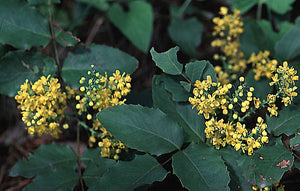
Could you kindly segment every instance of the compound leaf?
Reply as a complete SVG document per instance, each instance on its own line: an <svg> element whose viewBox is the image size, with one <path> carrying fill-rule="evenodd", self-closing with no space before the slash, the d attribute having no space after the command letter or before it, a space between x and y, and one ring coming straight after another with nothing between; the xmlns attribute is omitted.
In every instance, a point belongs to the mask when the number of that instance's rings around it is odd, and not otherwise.
<svg viewBox="0 0 300 191"><path fill-rule="evenodd" d="M55 75L57 68L53 59L49 57L43 55L37 52L13 51L11 51L4 56L0 61L0 93L6 95L10 96L14 96L20 88L21 84L25 83L25 78L32 82L38 80L42 74L46 76L50 74Z"/></svg>
<svg viewBox="0 0 300 191"><path fill-rule="evenodd" d="M164 71L165 73L173 75L178 75L182 73L183 65L178 62L177 57L177 52L179 51L179 47L174 47L165 52L159 53L154 50L154 48L151 49L150 52L152 56L152 58L156 65Z"/></svg>
<svg viewBox="0 0 300 191"><path fill-rule="evenodd" d="M185 133L185 141L190 142L192 141L197 142L205 140L204 130L205 126L204 119L202 115L197 115L197 110L193 109L190 104L178 104L172 101L170 93L165 89L164 76L155 76L153 79L152 92L154 107L158 108L165 113L171 118L177 122L183 129Z"/></svg>
<svg viewBox="0 0 300 191"><path fill-rule="evenodd" d="M281 40L276 43L275 48L276 57L277 57L282 60L291 60L299 56L300 48L300 38L298 34L299 34L300 30L300 18L297 18L296 23L289 31L285 33L285 34L281 39Z"/></svg>
<svg viewBox="0 0 300 191"><path fill-rule="evenodd" d="M299 130L300 125L299 123L300 113L300 109L295 109L288 107L279 112L279 116L277 117L274 116L272 117L267 118L267 122L268 128L275 136L278 136L283 133L289 136L295 133L298 128Z"/></svg>
<svg viewBox="0 0 300 191"><path fill-rule="evenodd" d="M98 114L98 118L102 125L117 138L126 145L131 148L136 149L140 151L148 152L154 155L159 155L173 151L178 149L182 146L183 140L183 136L182 131L178 124L172 120L165 114L158 109L149 108L143 107L139 105L119 105L103 110Z"/></svg>
<svg viewBox="0 0 300 191"><path fill-rule="evenodd" d="M75 187L79 180L78 175L75 171L77 156L69 146L64 146L53 143L48 145L42 145L37 149L35 150L33 155L31 154L29 155L28 160L24 159L18 161L16 165L12 168L10 172L10 176L23 176L29 178L34 177L34 183L30 184L26 186L25 190L46 190L64 190L71 190Z"/></svg>
<svg viewBox="0 0 300 191"><path fill-rule="evenodd" d="M153 11L151 5L145 1L131 1L128 5L129 10L126 13L123 9L118 3L114 3L109 9L108 13L108 17L115 26L120 29L120 30L136 47L145 52L149 51L149 47L151 39L153 27Z"/></svg>
<svg viewBox="0 0 300 191"><path fill-rule="evenodd" d="M273 10L275 12L279 14L284 14L288 11L292 9L291 4L296 0L284 0L286 1L278 0L266 0L265 2L269 8Z"/></svg>
<svg viewBox="0 0 300 191"><path fill-rule="evenodd" d="M1 27L0 34L0 43L9 44L17 48L22 49L27 49L33 46L46 46L51 39L51 37L47 19L43 18L34 7L30 7L28 3L15 0L0 0L0 29Z"/></svg>
<svg viewBox="0 0 300 191"><path fill-rule="evenodd" d="M85 150L81 158L81 161L85 163L87 167L84 171L83 176L83 178L87 186L89 187L91 186L100 180L103 175L111 168L113 168L117 164L115 160L112 159L102 158L100 154L100 148L96 148L94 149L85 149Z"/></svg>
<svg viewBox="0 0 300 191"><path fill-rule="evenodd" d="M269 186L277 182L287 170L290 170L294 160L293 153L291 152L286 148L284 146L281 141L281 139L277 139L275 143L275 144L270 143L255 151L255 154L251 164L254 170L256 175L255 180L256 184L262 188Z"/></svg>
<svg viewBox="0 0 300 191"><path fill-rule="evenodd" d="M203 28L203 26L195 17L184 20L181 19L173 16L170 26L168 27L168 31L171 38L182 50L188 54L193 56L197 56L197 52L195 50L196 47L200 45L201 41L201 36Z"/></svg>
<svg viewBox="0 0 300 191"><path fill-rule="evenodd" d="M173 161L172 163L175 175L179 177L184 187L188 188L189 190L193 191L204 190L202 191L211 190L229 190L228 184L230 180L226 165L216 150L204 144L199 144L191 143L187 148L183 150L176 153L173 157Z"/></svg>
<svg viewBox="0 0 300 191"><path fill-rule="evenodd" d="M121 190L128 191L135 190L133 189L146 184L150 184L155 181L160 181L164 179L168 172L156 161L156 159L148 155L136 155L135 159L131 161L120 161L112 168L104 174L98 181L94 181L88 189L92 191L102 189L100 190L113 191L117 191ZM113 184L112 182L113 179Z"/></svg>
<svg viewBox="0 0 300 191"><path fill-rule="evenodd" d="M249 190L252 186L252 184L255 179L255 174L253 169L251 165L250 164L252 159L251 157L241 153L240 151L237 151L231 147L226 147L219 150L220 154L225 162L226 165L228 169L230 177L230 181L229 186L231 190Z"/></svg>

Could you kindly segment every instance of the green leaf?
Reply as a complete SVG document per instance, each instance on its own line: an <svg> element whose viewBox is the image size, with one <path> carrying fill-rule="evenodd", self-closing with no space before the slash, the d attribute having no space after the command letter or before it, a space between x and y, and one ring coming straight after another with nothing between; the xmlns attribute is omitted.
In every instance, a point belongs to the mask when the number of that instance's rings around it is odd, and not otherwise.
<svg viewBox="0 0 300 191"><path fill-rule="evenodd" d="M85 150L81 158L81 161L85 163L87 167L84 171L83 176L84 181L88 187L92 186L93 185L100 180L103 175L111 168L113 168L117 164L115 160L110 159L102 158L100 154L100 148L96 148L94 149L85 149Z"/></svg>
<svg viewBox="0 0 300 191"><path fill-rule="evenodd" d="M61 30L63 29L57 29L56 27L55 32L55 40L61 45L65 47L75 46L79 41L80 43L80 41L77 37L73 36L71 32L66 32Z"/></svg>
<svg viewBox="0 0 300 191"><path fill-rule="evenodd" d="M193 56L197 56L198 53L196 52L195 48L200 45L201 41L201 37L203 29L203 25L194 17L183 20L179 18L175 17L173 17L169 26L168 29L169 34L172 40L186 53Z"/></svg>
<svg viewBox="0 0 300 191"><path fill-rule="evenodd" d="M252 167L250 164L253 158L249 156L244 154L241 154L241 152L237 151L231 147L226 147L221 149L220 148L219 152L223 159L224 160L229 172L230 177L230 181L229 186L231 190L250 190L254 181L256 176Z"/></svg>
<svg viewBox="0 0 300 191"><path fill-rule="evenodd" d="M290 10L292 9L291 4L296 0L283 0L285 1L279 0L266 0L265 2L269 8L273 10L275 12L279 14L284 14Z"/></svg>
<svg viewBox="0 0 300 191"><path fill-rule="evenodd" d="M28 3L15 0L0 0L0 20L1 24L0 37L0 43L9 44L17 48L22 49L27 49L33 46L46 46L51 39L50 31L49 29L47 20L41 16L35 8L28 5Z"/></svg>
<svg viewBox="0 0 300 191"><path fill-rule="evenodd" d="M32 5L48 5L49 1L49 0L28 0L28 3ZM60 0L50 0L50 1L51 4L60 3Z"/></svg>
<svg viewBox="0 0 300 191"><path fill-rule="evenodd" d="M256 4L257 4L259 0L233 0L233 2L232 9L236 9L240 10L242 14L243 14L249 10Z"/></svg>
<svg viewBox="0 0 300 191"><path fill-rule="evenodd" d="M300 33L300 17L298 17L296 21L296 23L294 27L293 27L287 32L285 34L280 41L277 42L275 46L276 57L282 60L291 60L295 58L300 55L300 38L298 34Z"/></svg>
<svg viewBox="0 0 300 191"><path fill-rule="evenodd" d="M191 80L191 82L195 83L196 80L200 80L201 81L205 79L209 74L211 77L213 82L217 82L217 79L216 74L214 70L214 67L209 63L211 62L203 60L199 61L198 60L189 63L185 66L186 72L187 77Z"/></svg>
<svg viewBox="0 0 300 191"><path fill-rule="evenodd" d="M71 190L75 187L79 180L78 175L75 171L77 157L71 148L72 147L59 145L57 144L53 143L49 145L42 145L37 149L35 150L33 155L29 154L28 160L24 159L20 160L10 171L10 176L23 176L29 178L34 177L34 183L30 184L26 186L26 190L46 190L64 190Z"/></svg>
<svg viewBox="0 0 300 191"><path fill-rule="evenodd" d="M272 117L267 118L267 120L268 130L276 136L278 136L282 134L283 133L289 136L295 133L296 131L300 126L299 121L300 113L300 109L293 109L289 107L288 107L279 112L279 116L277 117L274 116Z"/></svg>
<svg viewBox="0 0 300 191"><path fill-rule="evenodd" d="M228 184L230 179L226 166L216 150L204 144L195 144L193 143L184 150L177 152L173 157L172 166L173 164L174 174L178 176L182 182L183 186L192 191L196 191L201 190L205 191L208 190L229 190Z"/></svg>
<svg viewBox="0 0 300 191"><path fill-rule="evenodd" d="M163 180L166 176L167 172L156 160L156 159L148 155L137 155L133 161L119 161L117 165L108 171L98 180L93 182L93 183L89 189L92 191L101 189L107 191L117 191L121 190L126 191L131 191L140 186L144 184L150 184L155 181L159 181Z"/></svg>
<svg viewBox="0 0 300 191"><path fill-rule="evenodd" d="M185 81L180 81L180 83L184 89L188 92L190 92L191 88L191 84Z"/></svg>
<svg viewBox="0 0 300 191"><path fill-rule="evenodd" d="M47 76L51 73L53 77L57 69L55 62L52 58L48 57L36 52L12 51L4 56L0 61L0 93L5 95L12 96L16 95L17 91L20 90L20 85L24 83L26 78L30 81L35 81L39 79L43 75Z"/></svg>
<svg viewBox="0 0 300 191"><path fill-rule="evenodd" d="M198 115L196 110L192 109L192 105L190 104L182 105L174 103L171 99L171 95L167 92L164 86L164 76L156 76L153 78L153 82L152 89L153 87L152 93L154 105L155 107L160 109L179 124L183 129L185 133L185 141L188 142L194 141L195 142L204 141L205 139L204 131L205 125L205 121L203 115Z"/></svg>
<svg viewBox="0 0 300 191"><path fill-rule="evenodd" d="M161 80L163 81L165 89L170 93L172 94L172 99L173 101L182 102L186 102L190 96L193 96L188 92L186 91L182 85L180 85L180 76L172 76L162 75Z"/></svg>
<svg viewBox="0 0 300 191"><path fill-rule="evenodd" d="M263 19L258 21L257 22L257 23L262 30L264 34L265 37L266 35L269 39L270 46L274 47L275 45L283 36L283 35L294 25L288 22L285 22L279 23L279 27L280 31L279 32L275 32L273 29L272 25L270 21L264 20Z"/></svg>
<svg viewBox="0 0 300 191"><path fill-rule="evenodd" d="M108 17L113 24L139 49L146 53L149 49L152 34L153 26L153 11L151 5L145 1L131 1L128 5L129 9L126 13L118 3L114 3L109 9L108 13Z"/></svg>
<svg viewBox="0 0 300 191"><path fill-rule="evenodd" d="M255 180L256 180L256 184L262 188L269 186L275 183L279 180L280 180L282 176L286 171L290 170L294 160L293 153L291 152L286 148L284 146L281 141L281 139L277 139L277 142L273 145L270 143L257 150L253 158L252 164L251 164L254 170L256 175ZM286 166L282 165L281 165L281 161L282 163L287 162L291 165Z"/></svg>
<svg viewBox="0 0 300 191"><path fill-rule="evenodd" d="M250 70L247 75L245 79L246 84L249 86L254 87L254 93L253 91L254 96L259 97L261 100L266 99L268 94L272 93L273 87L269 85L270 80L265 78L262 78L258 81L254 79L255 72L254 74L253 70Z"/></svg>
<svg viewBox="0 0 300 191"><path fill-rule="evenodd" d="M266 36L263 31L258 24L254 19L245 19L244 23L245 29L244 27L244 32L241 36L240 40L241 44L241 48L244 53L246 58L249 58L252 53L257 53L260 51L269 50L272 54L273 50L273 47L271 41L267 34Z"/></svg>
<svg viewBox="0 0 300 191"><path fill-rule="evenodd" d="M103 45L99 45L91 44L84 48L80 47L73 53L69 53L68 57L65 60L64 65L62 69L62 76L65 82L73 88L78 88L80 84L79 85L79 81L82 76L87 76L87 71L91 70L91 64L95 65L94 69L98 71L98 72L103 75L107 72L109 76L117 70L118 70L122 73L124 72L128 74L132 73L135 69L137 65L138 61L133 57L123 52L118 49L110 47Z"/></svg>
<svg viewBox="0 0 300 191"><path fill-rule="evenodd" d="M98 114L98 118L102 125L111 133L128 147L136 149L140 151L148 152L154 155L159 155L173 151L178 149L182 146L183 142L183 136L182 131L178 124L172 120L168 117L162 112L158 109L148 108L137 105L119 105L103 110Z"/></svg>
<svg viewBox="0 0 300 191"><path fill-rule="evenodd" d="M293 150L300 151L300 129L298 129L295 133L295 137L291 139L290 140L290 145Z"/></svg>
<svg viewBox="0 0 300 191"><path fill-rule="evenodd" d="M179 47L174 47L165 52L159 53L154 50L154 48L151 49L150 52L152 56L152 58L156 65L157 66L165 72L165 73L173 75L178 75L182 73L183 65L178 62L177 57L177 52L179 51Z"/></svg>
<svg viewBox="0 0 300 191"><path fill-rule="evenodd" d="M108 0L75 0L75 1L88 4L98 9L103 11L108 10L109 7Z"/></svg>

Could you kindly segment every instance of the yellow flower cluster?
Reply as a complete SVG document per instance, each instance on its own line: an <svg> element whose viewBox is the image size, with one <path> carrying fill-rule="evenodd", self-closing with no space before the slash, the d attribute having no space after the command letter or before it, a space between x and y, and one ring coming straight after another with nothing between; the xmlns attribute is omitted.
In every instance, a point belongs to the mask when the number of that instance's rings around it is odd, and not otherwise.
<svg viewBox="0 0 300 191"><path fill-rule="evenodd" d="M17 107L22 110L22 118L23 122L27 125L29 134L34 135L35 133L39 135L45 134L49 134L58 139L58 134L60 133L58 121L63 117L64 110L66 106L66 94L61 91L61 87L56 78L51 78L50 75L48 77L42 76L39 80L34 83L28 83L27 78L23 85L21 85L20 90L15 97L16 100L20 105Z"/></svg>
<svg viewBox="0 0 300 191"><path fill-rule="evenodd" d="M198 79L195 83L195 87L193 91L194 97L194 98L190 97L189 100L192 105L193 103L193 107L196 107L199 112L197 113L199 114L203 114L206 119L209 119L210 115L216 115L216 110L220 108L223 112L223 114L227 114L228 112L228 105L227 94L229 90L232 86L231 84L223 85L223 86L219 83L212 82L211 76L207 76L207 79L200 82ZM209 94L209 90L213 87L215 87L218 89L211 94Z"/></svg>
<svg viewBox="0 0 300 191"><path fill-rule="evenodd" d="M113 158L117 160L119 158L118 154L123 150L127 150L126 149L125 145L115 138L104 128L100 122L96 117L95 113L100 111L111 106L120 105L125 103L126 99L122 99L122 97L127 95L130 91L131 85L131 79L130 75L123 73L122 75L118 69L114 72L112 76L108 77L107 73L103 76L94 70L94 65L91 65L92 70L88 72L88 77L87 79L83 77L79 80L82 85L80 88L82 95L78 95L74 98L79 102L76 106L79 114L86 113L86 120L91 121L93 126L90 130L92 134L89 139L89 143L90 147L100 139L98 146L102 148L101 153L101 157Z"/></svg>
<svg viewBox="0 0 300 191"><path fill-rule="evenodd" d="M297 73L297 69L296 71L293 67L289 67L287 62L285 61L282 66L279 66L276 70L275 74L272 77L272 82L270 82L270 86L276 85L277 89L278 87L278 93L277 91L276 95L270 94L268 96L268 106L269 104L268 110L271 114L271 116L273 115L277 116L277 109L275 102L277 97L282 99L282 103L286 106L290 104L295 96L297 96L297 92L295 92L297 88L295 85L295 81L296 81L300 78L296 75Z"/></svg>
<svg viewBox="0 0 300 191"><path fill-rule="evenodd" d="M198 114L203 114L206 120L207 118L205 132L207 137L214 146L218 149L227 145L227 144L232 146L237 150L241 149L243 153L247 152L249 156L253 153L253 149L260 148L262 144L267 143L268 139L266 130L267 126L261 117L258 117L256 127L249 132L241 122L252 113L254 109L250 107L250 103L257 109L262 106L262 104L259 99L253 96L254 87L247 88L243 83L245 78L241 77L239 78L240 84L235 91L231 90L233 86L230 84L223 85L213 82L210 76L207 76L207 79L200 82L198 79L195 83L195 87L193 90L194 97L189 97L189 102L198 110ZM223 116L219 121L216 116L220 112ZM226 122L223 120L225 119L229 120Z"/></svg>
<svg viewBox="0 0 300 191"><path fill-rule="evenodd" d="M87 108L92 107L94 110L101 111L101 110L111 106L123 104L126 100L125 99L121 100L122 96L126 96L130 91L131 86L130 81L131 83L131 77L127 74L126 77L124 72L121 76L118 69L113 75L108 78L107 73L105 73L105 76L101 76L99 73L94 70L91 71L88 71L89 78L87 81L83 76L80 80L80 84L86 84L80 87L80 91L84 93L83 96L76 95L76 100L80 101L76 106L79 114L87 111Z"/></svg>
<svg viewBox="0 0 300 191"><path fill-rule="evenodd" d="M100 141L98 142L98 146L103 149L101 149L101 157L110 158L117 160L119 159L119 154L123 151L121 150L127 151L127 147L121 142L112 136L111 133L106 130L99 121L98 119L94 119L93 122L93 127L95 131L91 131L95 133L91 135L89 139L89 145L91 148L95 142L96 144L97 138L100 138Z"/></svg>
<svg viewBox="0 0 300 191"><path fill-rule="evenodd" d="M218 149L220 149L221 146L224 147L228 144L234 147L237 152L240 148L244 154L247 150L247 155L252 155L255 148L260 148L264 143L268 143L267 133L265 130L267 126L263 121L262 117L258 117L256 127L250 132L246 129L245 125L239 122L233 123L235 122L230 122L224 123L224 119L218 120L216 118L212 117L210 120L206 121L206 129L205 127L206 138L210 138L210 143Z"/></svg>
<svg viewBox="0 0 300 191"><path fill-rule="evenodd" d="M270 52L268 51L261 52L261 50L256 56L255 53L252 53L248 61L248 63L252 63L252 64L254 68L253 70L255 74L254 78L256 79L254 80L260 80L261 77L266 77L270 79L272 78L273 74L273 73L276 69L278 62L274 59L272 60L269 58Z"/></svg>
<svg viewBox="0 0 300 191"><path fill-rule="evenodd" d="M240 36L243 32L243 23L240 17L240 10L234 10L232 14L228 14L228 9L225 7L221 7L219 12L222 18L217 17L213 18L214 28L213 35L218 37L210 43L214 47L218 47L223 52L224 56L228 59L227 62L229 65L224 68L226 72L217 69L216 72L218 76L218 80L224 85L223 80L227 81L228 79L224 78L229 76L233 79L236 78L236 74L244 72L246 68L246 61L243 53L240 49ZM220 56L219 55L215 55L214 58L219 60Z"/></svg>

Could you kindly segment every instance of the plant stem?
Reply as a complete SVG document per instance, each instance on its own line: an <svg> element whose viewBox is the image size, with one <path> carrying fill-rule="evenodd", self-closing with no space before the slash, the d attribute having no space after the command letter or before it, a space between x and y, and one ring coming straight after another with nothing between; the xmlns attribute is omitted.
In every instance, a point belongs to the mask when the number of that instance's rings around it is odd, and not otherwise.
<svg viewBox="0 0 300 191"><path fill-rule="evenodd" d="M178 17L181 17L186 9L188 7L192 0L186 0L180 8L178 12Z"/></svg>
<svg viewBox="0 0 300 191"><path fill-rule="evenodd" d="M84 191L84 186L82 178L81 170L80 166L81 166L80 149L80 126L81 125L77 124L77 140L76 138L77 146L77 160L78 172L80 183L81 190Z"/></svg>
<svg viewBox="0 0 300 191"><path fill-rule="evenodd" d="M257 6L256 19L256 20L260 20L261 19L262 9L262 4L264 4L260 1L259 1Z"/></svg>
<svg viewBox="0 0 300 191"><path fill-rule="evenodd" d="M182 73L180 73L180 74L186 81L192 85L194 84Z"/></svg>
<svg viewBox="0 0 300 191"><path fill-rule="evenodd" d="M55 35L54 29L53 20L50 7L51 5L51 0L48 0L48 9L49 19L50 27L51 37L54 49L55 59L56 63L59 68L58 68L60 71L60 64L57 48L56 44Z"/></svg>

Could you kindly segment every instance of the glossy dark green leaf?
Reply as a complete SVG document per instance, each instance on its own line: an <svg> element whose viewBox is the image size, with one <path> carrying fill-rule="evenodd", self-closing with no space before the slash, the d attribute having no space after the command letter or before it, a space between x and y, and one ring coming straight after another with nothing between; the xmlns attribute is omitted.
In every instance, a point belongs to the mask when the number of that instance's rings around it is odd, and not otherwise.
<svg viewBox="0 0 300 191"><path fill-rule="evenodd" d="M183 20L177 17L173 17L169 26L168 29L169 34L172 40L186 53L193 56L197 56L197 52L196 52L195 48L200 45L203 27L202 23L201 23L194 17Z"/></svg>
<svg viewBox="0 0 300 191"><path fill-rule="evenodd" d="M10 176L23 176L29 178L34 177L33 183L29 184L24 190L60 190L71 190L75 187L79 180L78 175L75 171L77 160L76 154L73 151L70 146L64 146L53 143L49 145L42 145L37 149L35 150L33 155L31 154L29 155L28 160L24 159L20 160L10 171Z"/></svg>
<svg viewBox="0 0 300 191"><path fill-rule="evenodd" d="M267 120L268 130L276 136L278 136L283 133L289 136L290 135L294 134L296 131L296 130L300 128L299 117L300 119L300 109L298 108L295 109L293 108L288 107L278 112L279 113L278 117L272 116L273 117L268 117Z"/></svg>
<svg viewBox="0 0 300 191"><path fill-rule="evenodd" d="M261 100L266 99L268 94L272 93L273 87L269 85L270 80L265 78L262 78L258 81L254 79L254 74L253 70L250 70L247 75L245 79L246 84L251 87L254 87L254 96L261 98L259 99Z"/></svg>
<svg viewBox="0 0 300 191"><path fill-rule="evenodd" d="M212 79L213 82L217 82L217 79L216 74L214 68L210 63L210 62L205 60L197 61L199 60L188 63L185 67L186 71L187 72L185 72L187 76L191 81L191 82L195 83L196 80L200 80L201 81L206 79L208 75L210 75Z"/></svg>
<svg viewBox="0 0 300 191"><path fill-rule="evenodd" d="M191 84L185 81L180 81L180 83L184 89L188 92L190 92L191 88Z"/></svg>
<svg viewBox="0 0 300 191"><path fill-rule="evenodd" d="M85 149L85 150L81 158L81 161L87 166L85 170L84 169L83 177L84 181L88 187L92 186L93 185L100 180L103 175L111 168L113 168L117 164L115 160L112 159L102 158L100 152L100 148L96 148L94 149Z"/></svg>
<svg viewBox="0 0 300 191"><path fill-rule="evenodd" d="M175 101L180 102L184 102L188 101L188 98L193 95L192 94L186 91L182 85L180 84L180 80L182 80L184 79L180 76L172 76L162 75L161 78L164 84L164 88L172 95L172 100Z"/></svg>
<svg viewBox="0 0 300 191"><path fill-rule="evenodd" d="M51 39L50 31L48 25L47 19L43 18L34 7L30 7L28 3L16 0L0 0L0 22L1 26L0 35L0 43L9 44L17 48L22 49L27 49L33 46L46 46Z"/></svg>
<svg viewBox="0 0 300 191"><path fill-rule="evenodd" d="M91 64L95 65L94 69L98 71L98 72L103 75L107 72L109 76L117 70L118 70L122 73L124 72L128 74L132 73L135 69L137 65L138 61L133 57L123 52L118 49L110 47L103 45L99 45L91 44L86 47L81 47L77 49L74 53L69 53L68 57L65 60L62 70L62 76L65 82L73 88L78 88L80 84L79 85L79 81L82 76L87 76L88 70L91 70Z"/></svg>
<svg viewBox="0 0 300 191"><path fill-rule="evenodd" d="M32 5L48 5L49 1L51 5L52 4L60 3L60 0L28 0L28 3Z"/></svg>
<svg viewBox="0 0 300 191"><path fill-rule="evenodd" d="M255 152L255 154L251 164L255 172L255 180L256 184L262 188L269 186L275 183L279 180L280 180L282 176L286 171L290 170L294 160L293 153L288 150L290 149L285 148L283 144L282 143L280 138L278 138L275 143L274 145L270 143L263 146Z"/></svg>
<svg viewBox="0 0 300 191"><path fill-rule="evenodd" d="M195 142L204 141L205 139L204 131L205 125L205 121L202 115L197 115L197 110L193 109L191 104L177 104L172 101L171 94L165 89L164 82L164 77L160 76L155 76L153 79L152 92L154 107L158 108L168 115L171 118L177 122L183 129L185 133L185 141L188 142L194 141Z"/></svg>
<svg viewBox="0 0 300 191"><path fill-rule="evenodd" d="M233 4L232 7L233 9L237 9L241 11L242 14L246 12L252 8L256 3L258 3L259 0L233 0Z"/></svg>
<svg viewBox="0 0 300 191"><path fill-rule="evenodd" d="M180 179L183 186L192 191L196 191L201 190L205 191L208 190L214 190L212 191L221 190L219 191L229 190L228 184L230 180L226 165L215 149L204 144L197 144L191 143L187 148L174 154L172 163L174 172Z"/></svg>
<svg viewBox="0 0 300 191"><path fill-rule="evenodd" d="M60 29L55 29L55 40L61 45L65 47L68 47L73 46L80 42L80 41L77 37L73 36L71 32L67 32L63 31Z"/></svg>
<svg viewBox="0 0 300 191"><path fill-rule="evenodd" d="M296 151L300 151L300 129L297 129L296 133L295 131L295 138L294 136L291 140L290 138L290 143L291 149L292 149Z"/></svg>
<svg viewBox="0 0 300 191"><path fill-rule="evenodd" d="M280 31L279 32L275 32L273 29L273 27L270 21L264 20L263 19L258 21L257 22L257 23L260 27L262 30L264 34L264 36L267 36L269 40L270 46L274 47L275 46L275 42L276 44L290 28L294 25L288 22L284 22L277 24L279 25L278 27Z"/></svg>
<svg viewBox="0 0 300 191"><path fill-rule="evenodd" d="M240 151L237 151L231 147L226 147L221 149L220 148L219 152L223 159L224 160L229 172L230 177L230 181L229 186L231 190L250 190L255 179L255 174L253 168L250 164L252 160L252 157L241 153Z"/></svg>
<svg viewBox="0 0 300 191"><path fill-rule="evenodd" d="M145 1L131 1L128 5L129 11L125 12L119 3L114 3L109 9L108 13L108 17L113 24L138 48L146 53L149 49L152 34L153 26L153 11L151 5Z"/></svg>
<svg viewBox="0 0 300 191"><path fill-rule="evenodd" d="M75 1L83 3L85 3L94 7L100 10L108 10L109 6L108 0L75 0Z"/></svg>
<svg viewBox="0 0 300 191"><path fill-rule="evenodd" d="M264 1L269 8L275 12L279 14L284 14L290 10L292 9L292 8L291 4L296 0L287 0L281 1L283 0L268 0Z"/></svg>
<svg viewBox="0 0 300 191"><path fill-rule="evenodd" d="M179 47L174 47L165 52L159 53L154 50L154 48L151 49L150 52L152 56L152 58L156 65L157 66L165 72L165 73L173 75L178 75L182 73L183 65L178 62L177 57L177 52L179 51Z"/></svg>
<svg viewBox="0 0 300 191"><path fill-rule="evenodd" d="M173 151L178 149L182 146L183 142L183 134L181 129L176 122L171 119L165 114L158 109L148 108L137 105L120 105L105 109L98 113L98 118L102 125L111 133L128 147L136 149L140 151L148 152L154 155L159 155Z"/></svg>
<svg viewBox="0 0 300 191"><path fill-rule="evenodd" d="M291 60L295 58L300 55L300 39L299 35L300 31L300 18L297 18L296 23L289 31L285 33L285 34L279 42L277 42L275 47L276 57L277 57L282 60Z"/></svg>
<svg viewBox="0 0 300 191"><path fill-rule="evenodd" d="M135 159L131 161L120 161L112 168L104 174L98 181L94 181L91 185L89 189L90 191L99 190L99 189L107 191L117 191L121 190L126 191L131 191L140 186L146 184L150 184L155 181L162 181L165 177L167 175L167 171L156 161L156 159L148 155L136 155Z"/></svg>
<svg viewBox="0 0 300 191"><path fill-rule="evenodd" d="M43 75L47 76L50 74L54 77L57 69L55 62L52 58L48 57L36 52L12 51L4 56L0 61L0 93L6 95L10 96L14 96L20 88L21 84L25 83L25 78L33 82L39 79Z"/></svg>
<svg viewBox="0 0 300 191"><path fill-rule="evenodd" d="M241 36L240 40L241 44L241 49L245 55L246 58L250 57L250 56L254 51L254 53L258 53L260 51L269 50L272 54L273 52L273 47L270 39L268 35L265 35L263 31L258 24L254 19L245 19L244 22L244 32Z"/></svg>

